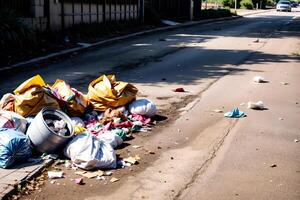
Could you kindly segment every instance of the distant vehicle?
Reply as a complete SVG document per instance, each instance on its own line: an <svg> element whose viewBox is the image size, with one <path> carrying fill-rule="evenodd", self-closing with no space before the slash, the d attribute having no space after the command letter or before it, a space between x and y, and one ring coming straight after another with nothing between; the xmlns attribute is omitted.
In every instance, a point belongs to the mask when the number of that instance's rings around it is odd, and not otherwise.
<svg viewBox="0 0 300 200"><path fill-rule="evenodd" d="M279 1L276 6L276 10L279 11L284 11L291 12L291 2L289 1Z"/></svg>
<svg viewBox="0 0 300 200"><path fill-rule="evenodd" d="M296 7L294 8L298 7L298 3L294 2L291 2L291 7Z"/></svg>

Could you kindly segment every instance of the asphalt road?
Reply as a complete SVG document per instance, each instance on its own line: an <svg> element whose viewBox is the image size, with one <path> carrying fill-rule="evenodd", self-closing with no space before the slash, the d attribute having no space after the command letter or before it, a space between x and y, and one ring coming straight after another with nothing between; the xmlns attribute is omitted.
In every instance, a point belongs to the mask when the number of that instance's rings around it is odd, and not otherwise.
<svg viewBox="0 0 300 200"><path fill-rule="evenodd" d="M254 15L237 20L207 24L147 36L90 51L67 60L44 66L37 70L26 71L1 78L1 94L11 91L19 84L27 78L38 73L50 84L57 78L64 79L74 87L86 92L89 82L103 73L115 73L118 79L131 82L139 88L139 96L150 98L158 104L161 113L166 115L169 119L168 123L151 133L151 136L139 137L134 143L157 152L153 158L144 155L139 166L125 173L115 172L120 182L104 184L94 180L89 180L86 186L77 186L67 178L61 181L60 186L47 183L41 190L23 198L49 199L49 197L59 199L233 199L300 199L300 144L293 140L300 139L300 89L300 10L298 9L290 13L280 13L273 11L263 14ZM213 109L229 110L236 106L246 112L248 116L242 119L225 119L222 113L213 113ZM268 109L261 111L249 110L242 104L251 101L263 100ZM262 84L253 84L252 79L256 74L264 77L270 82ZM177 87L183 87L189 92L183 93L175 93L170 90Z"/></svg>

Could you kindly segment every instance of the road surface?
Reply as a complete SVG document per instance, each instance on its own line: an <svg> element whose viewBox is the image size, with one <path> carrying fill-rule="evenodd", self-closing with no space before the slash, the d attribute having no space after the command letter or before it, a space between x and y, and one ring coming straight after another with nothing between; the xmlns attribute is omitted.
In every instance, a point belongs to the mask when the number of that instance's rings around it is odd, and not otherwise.
<svg viewBox="0 0 300 200"><path fill-rule="evenodd" d="M121 180L113 183L96 180L87 180L87 185L79 186L70 181L72 171L67 173L66 179L57 180L56 184L50 184L48 179L42 189L22 198L27 199L120 199L273 199L300 199L300 145L297 141L300 137L300 8L290 13L267 12L231 21L220 22L180 29L146 36L90 51L84 54L73 55L71 59L43 66L39 69L26 71L1 78L1 94L11 91L24 80L38 73L49 83L53 83L56 78L64 79L74 87L86 92L89 82L103 73L115 73L118 79L130 82L139 87L139 96L151 99L159 106L160 114L168 117L167 123L162 123L147 136L138 136L129 143L140 145L145 149L154 151L156 155L147 155L141 151L128 146L128 154L137 153L142 157L140 164L128 169L117 170L113 175ZM248 114L244 119L227 119L221 113L211 112L216 109L228 111L237 106ZM263 100L267 109L260 111L247 109L243 102ZM263 76L269 82L255 85L252 80L255 75ZM171 89L182 87L189 92L183 93L174 93Z"/></svg>

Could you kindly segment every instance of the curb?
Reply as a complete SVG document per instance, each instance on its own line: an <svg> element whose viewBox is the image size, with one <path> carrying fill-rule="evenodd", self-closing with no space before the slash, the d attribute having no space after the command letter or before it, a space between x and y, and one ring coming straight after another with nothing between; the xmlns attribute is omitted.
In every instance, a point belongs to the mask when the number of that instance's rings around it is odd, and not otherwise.
<svg viewBox="0 0 300 200"><path fill-rule="evenodd" d="M217 22L237 19L241 18L245 16L268 12L271 10L264 10L264 11L252 13L248 13L241 15L234 16L214 19L207 19L205 20L188 22L186 23L173 26L163 27L138 32L122 36L115 37L110 39L97 42L84 46L72 48L49 54L48 55L35 58L15 64L10 66L4 67L0 69L0 72L6 72L10 70L16 70L19 68L30 65L37 64L41 62L44 62L51 59L57 58L68 55L73 53L97 47L106 46L115 42L118 42L124 40L131 39L146 35L163 31L173 30L178 29L184 27L188 27L196 25L205 24L212 22Z"/></svg>
<svg viewBox="0 0 300 200"><path fill-rule="evenodd" d="M53 159L49 159L45 161L40 166L31 172L23 179L13 185L9 185L5 191L1 194L0 199L3 200L7 199L17 191L17 186L20 184L24 183L33 179L34 178L44 170L42 169L44 169L54 163L54 161Z"/></svg>

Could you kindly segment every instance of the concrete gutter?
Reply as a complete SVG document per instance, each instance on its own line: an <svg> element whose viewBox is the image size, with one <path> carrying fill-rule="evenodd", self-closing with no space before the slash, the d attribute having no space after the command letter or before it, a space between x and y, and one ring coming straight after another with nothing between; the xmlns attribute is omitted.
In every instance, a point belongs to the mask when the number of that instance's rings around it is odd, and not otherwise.
<svg viewBox="0 0 300 200"><path fill-rule="evenodd" d="M0 199L8 199L11 195L15 194L18 189L18 185L23 184L31 180L40 174L41 174L44 169L48 167L54 163L54 160L52 159L48 159L39 164L35 165L37 166L32 166L33 170L28 172L28 174L24 176L19 177L17 177L21 179L16 182L12 181L11 184L7 184L4 191L3 189L0 194ZM19 176L21 175L16 175Z"/></svg>
<svg viewBox="0 0 300 200"><path fill-rule="evenodd" d="M146 35L164 31L173 30L185 27L187 27L214 22L218 22L222 21L238 19L244 17L242 16L246 16L268 12L271 10L264 10L262 11L245 13L245 14L235 16L213 19L209 19L205 20L195 21L188 22L173 26L164 27L156 28L149 30L142 31L122 36L115 37L110 39L104 40L90 44L79 47L72 48L49 54L48 55L39 57L18 63L10 66L4 67L0 69L0 72L7 72L10 70L16 70L29 65L32 65L47 61L51 59L58 58L60 57L69 55L75 52L79 52L85 50L91 49L92 48L104 46L117 42L121 41L135 38Z"/></svg>

